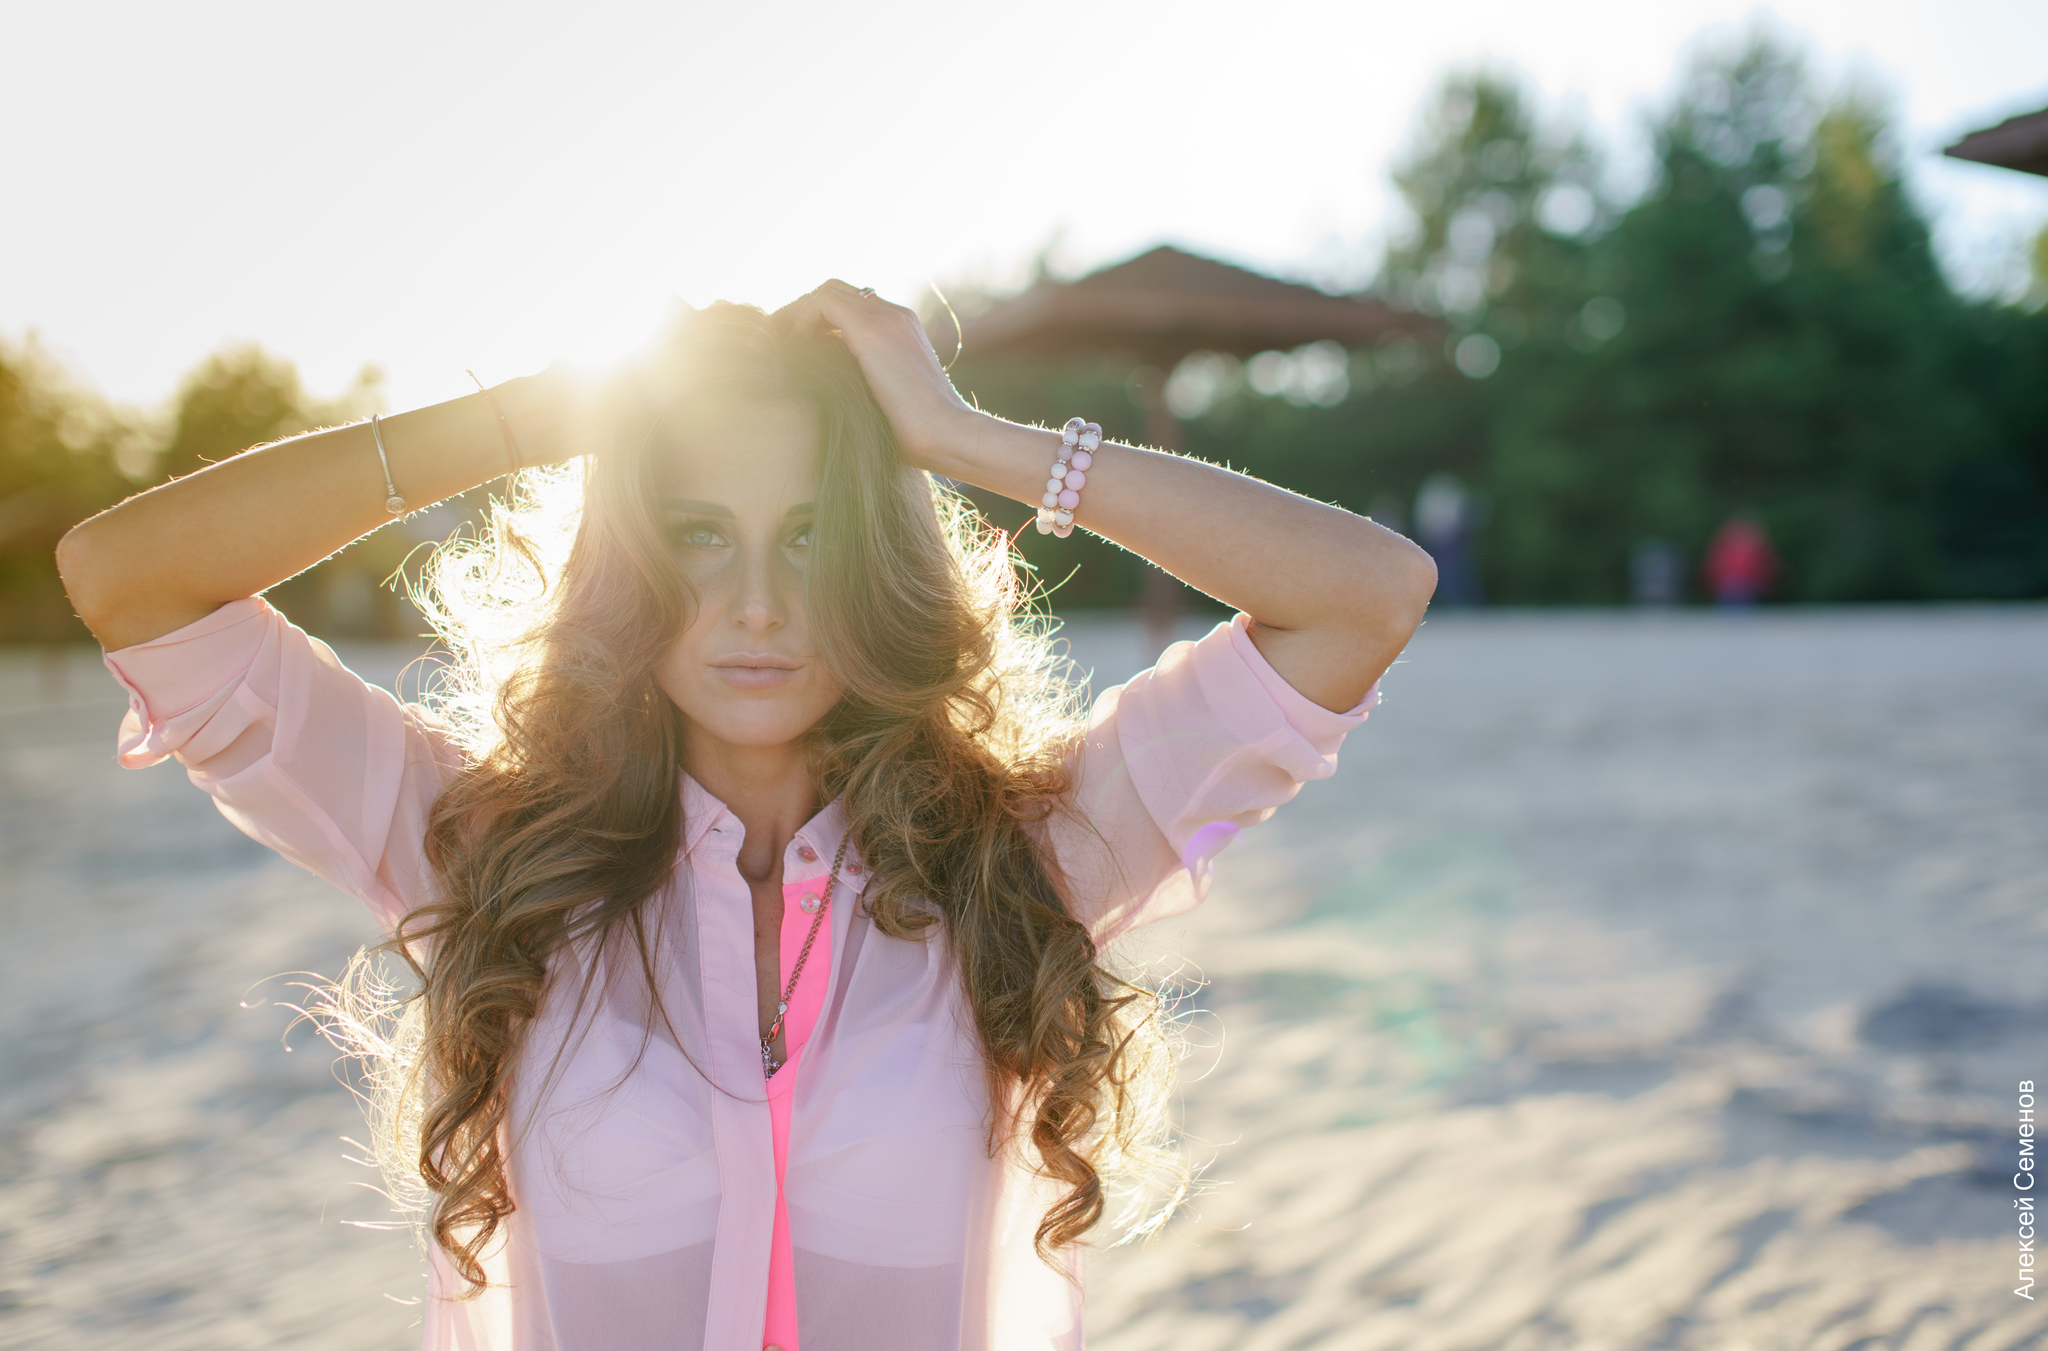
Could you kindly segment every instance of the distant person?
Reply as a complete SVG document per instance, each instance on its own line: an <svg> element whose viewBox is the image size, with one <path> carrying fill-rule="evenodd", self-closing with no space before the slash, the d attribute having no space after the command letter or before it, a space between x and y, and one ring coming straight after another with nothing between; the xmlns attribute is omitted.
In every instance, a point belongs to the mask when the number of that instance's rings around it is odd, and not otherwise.
<svg viewBox="0 0 2048 1351"><path fill-rule="evenodd" d="M1435 598L1440 605L1476 605L1483 602L1483 590L1470 544L1477 524L1475 505L1457 477L1441 471L1427 478L1418 490L1414 512L1415 537L1436 561L1439 580Z"/></svg>
<svg viewBox="0 0 2048 1351"><path fill-rule="evenodd" d="M1155 999L1102 964L1104 944L1202 899L1214 852L1333 767L1424 612L1436 575L1421 549L1364 519L1203 462L1111 443L1078 419L1050 432L978 413L953 390L911 311L832 281L780 313L712 305L581 421L559 379L528 377L467 398L255 449L140 495L72 530L58 554L67 590L132 698L119 756L130 767L176 757L238 828L364 901L422 982L384 1080L399 1094L392 1181L430 1195L427 1349L642 1351L654 1347L1005 1351L1081 1345L1081 1239L1105 1217L1116 1159L1157 1159L1165 1056ZM461 697L427 709L367 686L259 594L404 513L517 470L585 459L583 471L540 474L470 551L443 553L431 575ZM1078 714L1018 601L1011 559L934 473L1039 507L1041 531L1085 525L1240 612ZM381 1032L374 988L341 1022Z"/></svg>
<svg viewBox="0 0 2048 1351"><path fill-rule="evenodd" d="M1650 538L1639 541L1630 558L1630 595L1632 602L1640 606L1665 607L1676 605L1681 599L1683 563L1677 547L1663 539Z"/></svg>
<svg viewBox="0 0 2048 1351"><path fill-rule="evenodd" d="M1779 567L1777 556L1759 522L1745 513L1729 519L1715 535L1705 554L1703 569L1709 592L1720 607L1731 609L1752 609L1774 581Z"/></svg>

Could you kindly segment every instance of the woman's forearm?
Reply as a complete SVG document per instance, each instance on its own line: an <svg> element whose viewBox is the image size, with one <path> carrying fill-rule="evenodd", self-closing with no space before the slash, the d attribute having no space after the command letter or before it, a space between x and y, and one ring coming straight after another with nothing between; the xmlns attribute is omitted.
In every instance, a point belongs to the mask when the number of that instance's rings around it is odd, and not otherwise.
<svg viewBox="0 0 2048 1351"><path fill-rule="evenodd" d="M1297 689L1328 708L1350 708L1399 653L1420 621L1436 582L1434 563L1416 544L1370 521L1223 468L1175 455L1106 443L1089 468L1075 522L1139 554L1189 585L1252 617L1254 638L1264 655ZM932 458L935 471L1037 507L1059 444L1059 434L974 413Z"/></svg>
<svg viewBox="0 0 2048 1351"><path fill-rule="evenodd" d="M394 519L385 506L384 474L368 423L308 434L239 455L138 495L80 524L68 533L57 550L60 572L78 615L110 651L168 634L229 602L272 587ZM380 419L393 482L412 508L421 508L507 473L508 453L492 401L479 394ZM528 381L515 381L494 390L510 418L526 465L561 458L556 418Z"/></svg>

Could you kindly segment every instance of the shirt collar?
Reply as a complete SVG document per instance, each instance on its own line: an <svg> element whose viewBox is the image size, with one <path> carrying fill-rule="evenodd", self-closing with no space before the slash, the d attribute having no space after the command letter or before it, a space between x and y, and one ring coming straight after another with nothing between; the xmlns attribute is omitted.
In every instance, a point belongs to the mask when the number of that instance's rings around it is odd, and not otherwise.
<svg viewBox="0 0 2048 1351"><path fill-rule="evenodd" d="M692 776L685 772L683 776L683 797L684 851L686 857L694 855L714 827L721 825L724 818L732 816L729 809L700 785ZM735 817L732 824L738 825Z"/></svg>
<svg viewBox="0 0 2048 1351"><path fill-rule="evenodd" d="M735 852L743 831L738 819L726 805L685 772L683 776L684 857L693 857L715 830L730 833ZM799 829L792 843L793 847L806 845L818 855L817 870L821 873L828 870L848 826L842 798L830 802ZM849 845L848 860L856 855ZM809 875L799 871L792 878Z"/></svg>

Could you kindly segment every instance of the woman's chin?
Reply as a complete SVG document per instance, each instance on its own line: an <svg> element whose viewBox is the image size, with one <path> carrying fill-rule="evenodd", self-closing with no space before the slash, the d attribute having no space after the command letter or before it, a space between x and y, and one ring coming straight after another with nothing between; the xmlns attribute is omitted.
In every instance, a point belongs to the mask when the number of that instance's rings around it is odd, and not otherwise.
<svg viewBox="0 0 2048 1351"><path fill-rule="evenodd" d="M833 701L795 695L808 694L785 686L734 699L729 692L725 698L680 704L692 738L706 738L732 746L758 750L793 745L829 711Z"/></svg>

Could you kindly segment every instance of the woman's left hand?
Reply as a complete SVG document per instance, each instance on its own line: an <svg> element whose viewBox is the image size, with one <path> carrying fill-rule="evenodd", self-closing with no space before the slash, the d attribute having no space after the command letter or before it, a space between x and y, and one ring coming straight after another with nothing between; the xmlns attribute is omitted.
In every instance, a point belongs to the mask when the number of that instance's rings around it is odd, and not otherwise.
<svg viewBox="0 0 2048 1351"><path fill-rule="evenodd" d="M933 469L944 449L967 434L973 420L983 417L957 393L942 367L915 312L834 278L784 308L775 316L792 330L810 327L838 330L860 365L872 393L891 423L905 458L919 468Z"/></svg>

